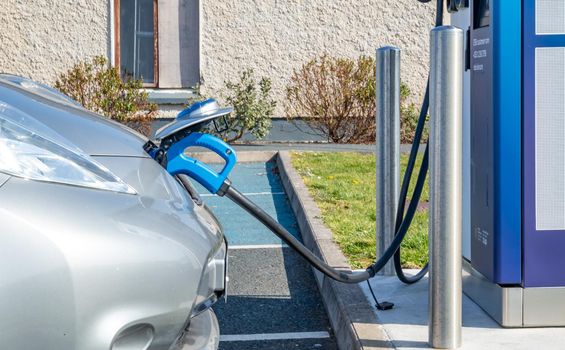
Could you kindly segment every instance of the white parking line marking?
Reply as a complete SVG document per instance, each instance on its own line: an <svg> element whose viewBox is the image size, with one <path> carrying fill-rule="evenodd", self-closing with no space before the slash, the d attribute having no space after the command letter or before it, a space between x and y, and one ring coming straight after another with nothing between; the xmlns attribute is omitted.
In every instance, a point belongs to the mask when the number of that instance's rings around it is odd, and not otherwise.
<svg viewBox="0 0 565 350"><path fill-rule="evenodd" d="M243 193L243 195L248 196L270 195L285 195L285 192L251 192L249 193ZM208 193L206 194L200 194L201 197L212 197L217 195Z"/></svg>
<svg viewBox="0 0 565 350"><path fill-rule="evenodd" d="M285 244L267 244L263 245L241 245L229 246L228 249L231 250L237 250L256 249L269 249L284 248L288 248L289 246Z"/></svg>
<svg viewBox="0 0 565 350"><path fill-rule="evenodd" d="M323 339L330 338L329 332L324 331L319 332L304 332L282 333L249 334L235 335L220 335L220 341L226 342L235 341L254 341L277 340L285 340L308 339Z"/></svg>

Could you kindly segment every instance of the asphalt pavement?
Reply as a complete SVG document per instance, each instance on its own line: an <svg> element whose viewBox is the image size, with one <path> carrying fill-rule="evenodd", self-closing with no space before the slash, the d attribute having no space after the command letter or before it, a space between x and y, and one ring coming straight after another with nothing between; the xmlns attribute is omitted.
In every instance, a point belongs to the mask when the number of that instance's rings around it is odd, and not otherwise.
<svg viewBox="0 0 565 350"><path fill-rule="evenodd" d="M220 350L245 349L338 349L311 268L302 258L247 213L226 198L209 195L204 195L203 200L214 212L222 223L229 245L229 278L227 302L220 301L214 306L220 325L221 335ZM279 178L277 169L273 163L239 163L230 177L234 186L247 195L274 217L294 235L300 239L297 223Z"/></svg>

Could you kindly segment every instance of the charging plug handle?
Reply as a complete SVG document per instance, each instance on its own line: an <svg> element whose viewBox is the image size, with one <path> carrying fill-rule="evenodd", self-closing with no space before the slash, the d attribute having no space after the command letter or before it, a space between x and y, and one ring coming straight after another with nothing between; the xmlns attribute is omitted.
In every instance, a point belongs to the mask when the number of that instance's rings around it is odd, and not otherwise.
<svg viewBox="0 0 565 350"><path fill-rule="evenodd" d="M214 194L221 193L229 175L237 161L237 157L233 148L221 140L209 134L196 133L192 133L175 143L173 143L167 151L167 171L174 176L181 174L187 175L195 180L202 185L209 191ZM185 152L188 147L201 147L209 150L221 157L226 162L220 172L216 172L204 163L196 159L189 157Z"/></svg>

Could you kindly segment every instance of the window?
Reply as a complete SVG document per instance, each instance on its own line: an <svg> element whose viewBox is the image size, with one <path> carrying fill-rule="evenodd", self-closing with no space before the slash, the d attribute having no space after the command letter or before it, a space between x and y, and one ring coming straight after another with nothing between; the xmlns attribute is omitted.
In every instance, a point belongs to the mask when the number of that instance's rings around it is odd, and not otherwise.
<svg viewBox="0 0 565 350"><path fill-rule="evenodd" d="M127 79L131 78L143 80L144 86L152 87L156 87L158 82L158 49L157 40L158 36L157 31L157 0L116 0L115 5L116 61L116 66L120 68L120 73L123 79Z"/></svg>

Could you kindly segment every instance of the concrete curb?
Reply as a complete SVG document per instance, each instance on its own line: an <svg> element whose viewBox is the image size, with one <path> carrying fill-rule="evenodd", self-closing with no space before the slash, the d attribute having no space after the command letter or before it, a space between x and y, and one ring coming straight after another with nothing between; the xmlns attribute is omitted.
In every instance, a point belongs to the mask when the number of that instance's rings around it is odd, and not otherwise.
<svg viewBox="0 0 565 350"><path fill-rule="evenodd" d="M326 277L317 270L313 269L332 327L335 333L339 349L344 350L355 349L373 350L394 348L383 327L374 314L360 287L356 285L345 285ZM277 153L276 160L282 182L296 217L305 245L319 257L335 268L350 269L347 260L333 239L332 232L323 224L320 211L301 178L292 165L289 152L283 151Z"/></svg>

